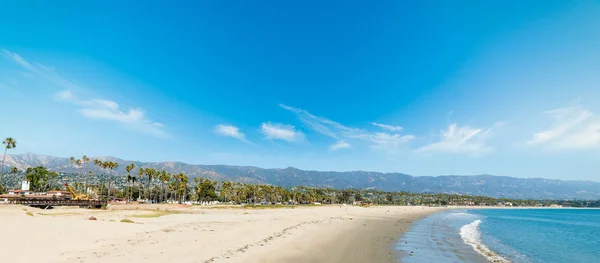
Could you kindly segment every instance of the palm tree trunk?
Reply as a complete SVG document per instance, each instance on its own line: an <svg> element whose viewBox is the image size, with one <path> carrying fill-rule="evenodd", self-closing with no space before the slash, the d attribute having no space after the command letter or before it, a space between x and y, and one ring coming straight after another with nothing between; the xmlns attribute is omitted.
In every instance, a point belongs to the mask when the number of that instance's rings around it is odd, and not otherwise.
<svg viewBox="0 0 600 263"><path fill-rule="evenodd" d="M2 176L4 173L4 165L7 151L8 147L5 147L5 150L2 162L2 164L0 176L0 189L3 189L2 180ZM0 193L2 192L1 190Z"/></svg>

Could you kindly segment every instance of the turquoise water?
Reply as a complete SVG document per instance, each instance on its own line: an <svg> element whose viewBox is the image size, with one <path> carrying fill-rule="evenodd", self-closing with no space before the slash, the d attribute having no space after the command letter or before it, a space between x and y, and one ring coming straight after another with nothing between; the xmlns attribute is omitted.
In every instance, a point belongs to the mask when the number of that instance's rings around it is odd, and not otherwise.
<svg viewBox="0 0 600 263"><path fill-rule="evenodd" d="M574 263L600 263L600 210L590 209L483 209L481 210L456 210L435 214L417 222L410 229L398 242L397 248L401 253L401 261L406 263L419 262L437 262L441 263L468 262L484 263L493 259L499 262L545 263L563 262Z"/></svg>
<svg viewBox="0 0 600 263"><path fill-rule="evenodd" d="M509 210L475 210L467 212L481 217L481 222L479 227L481 234L481 241L494 251L513 262L539 263L546 262L600 262L600 210L592 209L511 209Z"/></svg>

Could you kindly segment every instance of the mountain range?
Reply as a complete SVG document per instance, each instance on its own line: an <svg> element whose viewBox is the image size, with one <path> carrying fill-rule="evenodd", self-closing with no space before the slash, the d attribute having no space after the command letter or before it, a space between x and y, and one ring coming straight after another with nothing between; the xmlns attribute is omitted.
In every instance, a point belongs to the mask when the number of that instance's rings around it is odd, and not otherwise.
<svg viewBox="0 0 600 263"><path fill-rule="evenodd" d="M125 166L131 163L135 163L137 167L147 167L174 173L183 172L191 178L202 177L220 181L234 181L246 183L259 183L285 186L295 186L328 187L340 189L348 188L363 189L374 189L386 191L429 192L437 193L481 195L497 197L528 199L600 199L600 183L588 181L570 181L536 178L518 178L503 176L484 175L464 176L453 175L435 176L415 176L399 173L386 173L359 171L338 172L301 170L296 168L290 167L283 169L266 169L250 166L214 165L194 165L178 162L150 162L128 161L113 157L89 157L93 160L110 161L119 163L119 167L114 171L119 174L125 174ZM68 173L85 173L90 170L99 173L106 172L96 167L90 162L87 166L77 167L71 164L69 158L57 157L28 153L6 156L5 167L17 167L20 171L30 167L42 165L53 171Z"/></svg>

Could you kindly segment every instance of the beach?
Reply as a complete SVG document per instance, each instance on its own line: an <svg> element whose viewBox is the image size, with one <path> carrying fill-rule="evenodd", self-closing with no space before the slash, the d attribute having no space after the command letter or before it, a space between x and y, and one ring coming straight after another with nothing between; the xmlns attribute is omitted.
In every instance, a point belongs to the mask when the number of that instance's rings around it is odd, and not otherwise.
<svg viewBox="0 0 600 263"><path fill-rule="evenodd" d="M267 206L255 208L164 205L116 205L104 210L92 210L76 208L58 208L46 210L16 205L0 205L0 222L2 226L3 237L0 241L1 257L8 262L180 262L367 262L377 263L398 262L399 258L394 248L399 237L410 228L411 223L446 208L414 207L394 206L390 207L376 206L366 207L333 205L325 206L271 208ZM134 223L121 222L125 219ZM91 216L97 220L88 220Z"/></svg>

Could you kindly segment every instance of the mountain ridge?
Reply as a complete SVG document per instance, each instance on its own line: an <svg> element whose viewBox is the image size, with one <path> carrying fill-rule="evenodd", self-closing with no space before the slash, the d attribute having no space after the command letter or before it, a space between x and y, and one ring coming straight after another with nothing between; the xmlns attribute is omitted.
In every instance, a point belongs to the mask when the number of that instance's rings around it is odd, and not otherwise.
<svg viewBox="0 0 600 263"><path fill-rule="evenodd" d="M429 192L455 194L483 195L497 197L545 199L600 199L600 183L591 181L567 181L555 179L535 178L521 178L485 174L479 175L459 175L413 176L402 173L384 173L368 171L346 171L342 172L328 171L304 170L292 167L280 168L262 168L254 166L219 165L194 165L176 161L154 162L129 161L110 156L98 156L89 159L107 160L119 163L119 167L114 171L121 175L126 174L125 167L131 163L135 163L137 167L153 168L173 173L185 172L190 178L202 177L220 181L235 181L245 183L260 183L278 185L286 187L299 185L317 187L372 189L387 191ZM29 153L6 155L5 167L16 167L20 170L24 170L28 167L42 165L53 171L68 173L85 173L91 169L95 174L107 172L94 166L92 161L86 166L76 167L70 164L69 158Z"/></svg>

